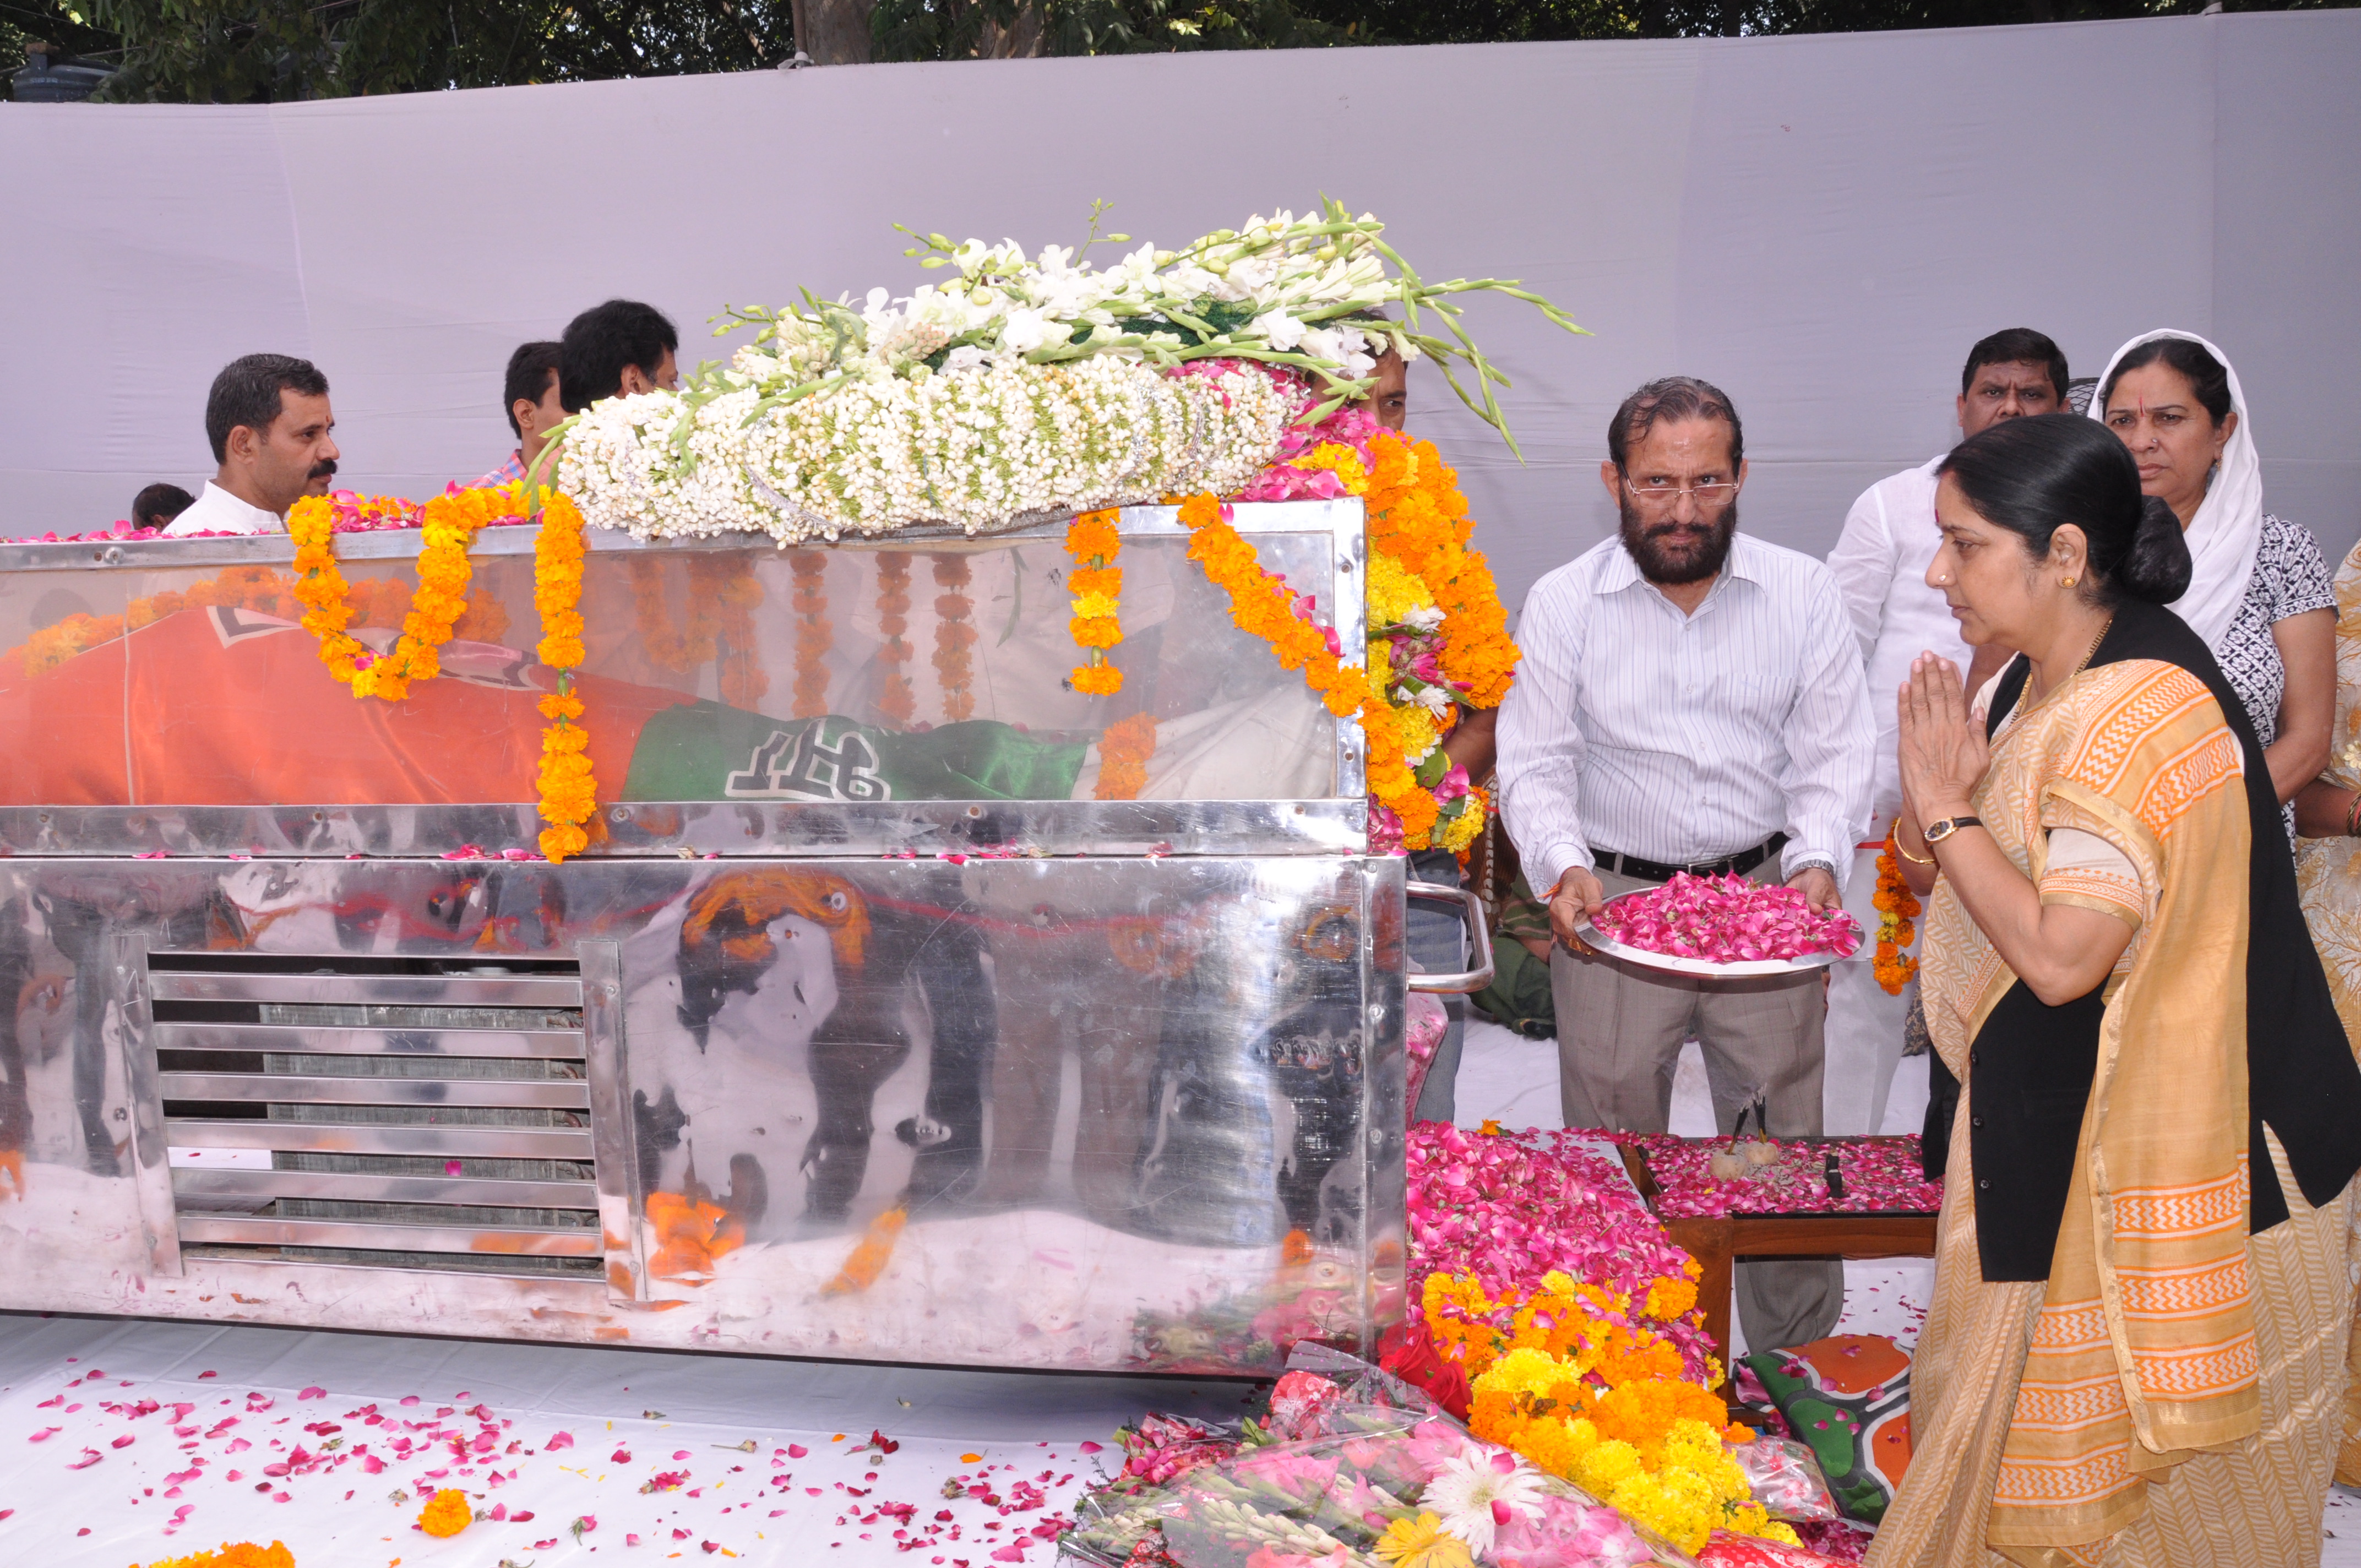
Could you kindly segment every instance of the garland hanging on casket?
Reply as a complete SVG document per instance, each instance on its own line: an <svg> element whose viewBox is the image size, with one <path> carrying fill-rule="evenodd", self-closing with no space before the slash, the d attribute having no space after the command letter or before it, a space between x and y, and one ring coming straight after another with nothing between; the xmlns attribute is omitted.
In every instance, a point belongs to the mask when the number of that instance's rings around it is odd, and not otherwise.
<svg viewBox="0 0 2361 1568"><path fill-rule="evenodd" d="M1490 291L1532 303L1556 326L1582 330L1548 302L1498 279L1425 281L1382 239L1382 225L1329 202L1318 216L1257 218L1171 252L1143 245L1102 271L1080 247L1039 252L928 235L907 253L952 276L898 300L873 289L861 306L812 297L786 310L730 309L719 330L759 329L727 364L703 367L680 391L608 399L570 422L554 445L560 488L454 492L425 504L345 496L302 503L289 521L299 552L291 587L332 672L357 695L393 700L438 671L437 648L456 635L499 635L506 612L470 582L469 543L489 524L563 521L535 561L544 660L558 672L539 784L553 860L583 849L596 803L571 668L578 659L582 527L616 528L643 539L758 532L784 543L950 526L978 535L1074 513L1076 690L1119 692L1120 579L1111 512L1123 505L1187 499L1192 548L1246 626L1366 732L1372 850L1466 849L1483 828L1490 804L1443 745L1464 708L1498 706L1518 656L1453 472L1432 445L1379 427L1360 406L1381 353L1434 359L1461 400L1513 444L1493 393L1503 379L1461 327L1458 296ZM1367 642L1355 651L1228 526L1223 501L1360 498L1368 512ZM653 582L641 585L639 613L662 663L700 663L724 635L739 662L721 673L724 700L751 707L766 683L752 658L745 591L697 594L675 633ZM344 580L332 544L337 532L423 525L418 587ZM826 586L797 559L795 713L825 703ZM909 558L897 554L877 587L892 663L887 692L907 697ZM122 634L121 626L87 618L18 652L28 673ZM1155 741L1152 721L1122 734L1100 797L1129 798ZM961 615L939 633L935 663L963 699L972 629ZM348 629L399 624L393 647L373 653Z"/></svg>

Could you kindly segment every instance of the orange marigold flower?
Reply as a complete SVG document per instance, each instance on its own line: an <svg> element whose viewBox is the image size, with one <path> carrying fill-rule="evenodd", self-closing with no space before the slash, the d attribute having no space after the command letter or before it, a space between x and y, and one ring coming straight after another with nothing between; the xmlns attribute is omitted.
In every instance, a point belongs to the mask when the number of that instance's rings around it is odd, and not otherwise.
<svg viewBox="0 0 2361 1568"><path fill-rule="evenodd" d="M442 1488L437 1490L423 1510L417 1522L422 1530L430 1536L445 1538L457 1534L474 1521L474 1511L463 1491L452 1488Z"/></svg>

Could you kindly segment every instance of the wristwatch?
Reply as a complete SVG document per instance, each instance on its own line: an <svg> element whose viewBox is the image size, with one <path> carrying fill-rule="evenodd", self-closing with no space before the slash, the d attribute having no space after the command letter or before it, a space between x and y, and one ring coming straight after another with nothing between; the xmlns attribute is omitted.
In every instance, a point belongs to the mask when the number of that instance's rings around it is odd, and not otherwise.
<svg viewBox="0 0 2361 1568"><path fill-rule="evenodd" d="M1980 817L1971 815L1963 815L1938 820L1924 827L1922 836L1929 847L1938 844L1964 828L1982 825Z"/></svg>

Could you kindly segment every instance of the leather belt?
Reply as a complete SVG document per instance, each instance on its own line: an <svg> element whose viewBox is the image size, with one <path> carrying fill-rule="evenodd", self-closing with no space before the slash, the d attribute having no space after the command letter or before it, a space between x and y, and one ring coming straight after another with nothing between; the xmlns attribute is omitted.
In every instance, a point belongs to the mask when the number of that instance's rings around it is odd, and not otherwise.
<svg viewBox="0 0 2361 1568"><path fill-rule="evenodd" d="M1592 849L1597 869L1651 882L1667 882L1678 872L1698 876L1750 873L1781 850L1790 839L1781 831L1760 846L1715 861L1686 865L1664 864L1613 851Z"/></svg>

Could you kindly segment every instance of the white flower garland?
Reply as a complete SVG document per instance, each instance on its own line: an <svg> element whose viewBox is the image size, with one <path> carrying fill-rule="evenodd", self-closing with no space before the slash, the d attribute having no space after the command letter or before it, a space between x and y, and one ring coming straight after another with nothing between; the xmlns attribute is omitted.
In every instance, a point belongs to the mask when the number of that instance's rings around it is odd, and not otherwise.
<svg viewBox="0 0 2361 1568"><path fill-rule="evenodd" d="M584 412L565 437L559 482L592 523L649 539L761 531L784 543L947 523L972 534L1092 508L1143 502L1173 493L1235 493L1272 460L1301 396L1260 370L1240 366L1174 376L1114 355L1042 366L1011 358L972 370L919 376L864 375L816 396L763 407L754 383L701 397L656 392L607 400Z"/></svg>
<svg viewBox="0 0 2361 1568"><path fill-rule="evenodd" d="M1468 406L1508 436L1491 387L1505 383L1464 332L1453 295L1495 291L1534 304L1556 326L1582 330L1549 302L1498 279L1423 280L1381 239L1382 224L1329 203L1316 217L1282 213L1203 236L1179 253L1143 246L1102 271L1083 259L1098 232L1079 249L1050 246L1030 259L1011 241L997 247L929 235L907 254L951 275L900 299L874 288L861 307L807 295L800 307L726 310L724 328L760 328L728 365L699 369L684 391L613 399L592 406L565 428L559 480L591 522L646 538L762 532L785 542L948 524L971 533L1175 493L1234 493L1273 459L1290 419L1315 422L1367 390L1378 355L1432 358ZM1480 400L1453 373L1455 360L1472 369ZM1449 336L1424 330L1425 311Z"/></svg>

